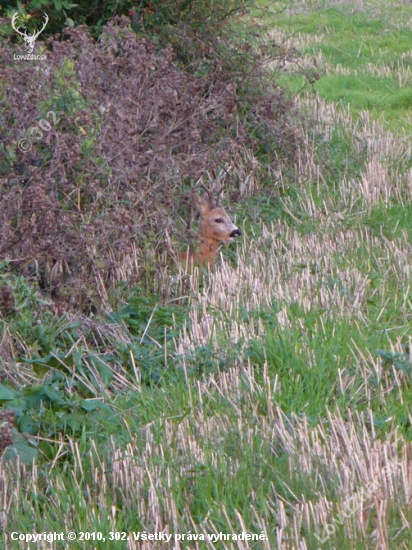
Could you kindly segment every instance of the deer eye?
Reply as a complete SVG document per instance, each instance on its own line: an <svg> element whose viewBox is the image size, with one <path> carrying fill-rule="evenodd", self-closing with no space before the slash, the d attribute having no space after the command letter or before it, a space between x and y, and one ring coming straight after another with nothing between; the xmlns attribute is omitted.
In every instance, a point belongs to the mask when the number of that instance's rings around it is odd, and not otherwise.
<svg viewBox="0 0 412 550"><path fill-rule="evenodd" d="M219 223L223 223L223 219L222 218L218 218L214 220L216 221L214 222Z"/></svg>

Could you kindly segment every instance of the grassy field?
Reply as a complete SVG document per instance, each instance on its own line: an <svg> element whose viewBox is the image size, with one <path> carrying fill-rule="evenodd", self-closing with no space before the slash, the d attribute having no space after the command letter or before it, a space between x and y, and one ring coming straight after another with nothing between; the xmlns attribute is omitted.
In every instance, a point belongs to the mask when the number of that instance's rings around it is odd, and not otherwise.
<svg viewBox="0 0 412 550"><path fill-rule="evenodd" d="M323 100L341 103L345 108L349 103L351 111L358 114L363 110L368 110L375 120L385 122L386 127L400 134L411 133L411 113L412 99L411 84L412 57L410 43L411 20L410 5L406 2L393 1L329 2L320 1L308 2L275 2L263 4L267 10L264 20L275 22L276 28L273 32L273 39L297 50L302 57L299 62L300 68L305 69L310 77L316 72L321 78L313 83L313 89ZM298 72L296 64L291 63L282 81L293 89L298 90L305 84L305 77Z"/></svg>
<svg viewBox="0 0 412 550"><path fill-rule="evenodd" d="M23 278L0 275L0 282L13 287L18 315L3 326L2 353L13 356L13 341L26 349L26 359L8 365L7 377L13 384L0 383L0 403L22 414L25 435L18 434L0 462L0 526L5 534L5 548L22 548L22 542L12 540L11 533L77 532L76 542L33 543L30 548L249 549L411 549L412 493L412 431L411 416L412 336L411 243L412 233L411 96L411 39L412 5L401 2L331 2L304 1L272 2L260 17L271 26L269 37L292 52L280 80L294 95L297 114L293 123L299 136L293 187L285 174L273 170L277 193L256 194L236 212L236 224L245 231L237 250L224 251L219 267L202 280L172 278L166 304L131 288L125 305L106 318L38 316L43 304ZM251 188L260 189L253 172L247 182ZM35 349L49 350L41 359L33 359ZM170 541L158 538L160 533L173 535Z"/></svg>

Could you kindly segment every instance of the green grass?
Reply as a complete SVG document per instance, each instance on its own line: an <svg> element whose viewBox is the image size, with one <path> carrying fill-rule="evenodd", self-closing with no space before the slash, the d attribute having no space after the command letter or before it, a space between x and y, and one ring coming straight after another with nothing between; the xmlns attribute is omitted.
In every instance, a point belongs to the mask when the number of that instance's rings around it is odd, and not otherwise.
<svg viewBox="0 0 412 550"><path fill-rule="evenodd" d="M116 548L140 548L132 533L184 533L186 538L177 542L181 548L351 548L385 547L408 548L411 516L408 478L411 462L411 341L412 337L410 143L387 129L408 130L406 118L410 95L408 88L396 86L398 62L406 47L405 17L412 8L395 6L385 22L386 4L377 2L362 11L350 6L328 9L323 1L289 4L297 13L279 12L275 23L292 34L325 35L323 42L306 46L301 53L312 57L321 51L327 63L316 86L316 102L304 95L297 98L302 117L294 121L298 137L293 179L282 173L237 207L237 224L245 229L241 242L222 253L225 262L199 280L175 273L165 279L168 292L147 296L141 288L125 285L111 295L113 311L87 318L79 314L58 315L29 279L10 275L7 263L0 264L0 287L11 287L15 302L10 310L2 301L0 406L15 410L14 444L7 448L0 463L4 516L0 509L0 526L11 549L22 545L9 539L12 532L97 531L107 540L89 541L85 547L106 548L112 532L125 533L129 540L116 541ZM263 533L268 540L241 542L193 542L187 534ZM381 78L363 70L369 63L378 70L394 62L394 76ZM365 109L383 118L383 128L359 113ZM343 515L348 499L357 505L356 512ZM361 496L373 481L377 482L373 495ZM85 543L77 539L69 548L84 548ZM165 543L153 543L155 548L171 548ZM340 109L338 103L349 103L349 110ZM294 85L290 75L282 80Z"/></svg>
<svg viewBox="0 0 412 550"><path fill-rule="evenodd" d="M325 9L325 2L316 2L316 9L294 9L294 3L276 14L276 26L291 37L305 37L307 46L297 46L298 53L306 58L309 64L315 61L314 70L318 71L321 77L314 85L314 89L324 100L349 104L352 111L356 114L365 109L370 111L375 118L383 119L391 130L410 133L412 128L412 98L410 89L412 61L410 55L410 30L407 23L412 14L412 8L405 6L394 6L390 18L386 6L380 2L368 3L364 9L358 9L350 3L335 7ZM295 92L301 89L304 82L303 76L288 77L284 76L281 81ZM284 3L274 1L271 5L274 11L279 10ZM342 75L342 68L346 69Z"/></svg>
<svg viewBox="0 0 412 550"><path fill-rule="evenodd" d="M380 234L391 240L394 238L399 237L405 231L408 237L410 243L412 240L412 205L394 205L387 208L382 207L382 205L377 205L363 221L364 225L372 230L377 234Z"/></svg>

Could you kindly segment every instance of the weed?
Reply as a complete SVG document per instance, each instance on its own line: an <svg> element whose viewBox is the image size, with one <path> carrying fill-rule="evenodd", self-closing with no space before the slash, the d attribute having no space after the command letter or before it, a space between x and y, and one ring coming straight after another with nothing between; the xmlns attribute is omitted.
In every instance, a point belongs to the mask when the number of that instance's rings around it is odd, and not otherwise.
<svg viewBox="0 0 412 550"><path fill-rule="evenodd" d="M317 70L326 82L360 82L359 70L370 89L371 111L324 101L320 96L297 95L296 108L304 117L289 112L289 127L271 126L275 156L268 145L245 141L239 149L230 149L230 176L225 182L245 236L228 256L224 253L213 271L180 279L171 275L165 259L170 252L171 219L185 214L187 205L174 202L208 164L225 131L244 119L253 138L263 139L262 107L246 101L230 121L207 114L199 128L211 130L199 143L211 148L193 175L183 169L197 156L170 137L173 154L148 160L148 151L159 151L156 135L171 128L168 107L156 112L158 121L132 141L133 160L122 137L134 105L126 98L113 106L106 93L83 94L86 104L68 96L66 119L57 136L62 141L79 129L78 141L63 143L76 154L72 165L80 168L79 179L53 186L28 195L3 229L10 236L28 218L32 233L48 238L42 223L51 223L50 212L69 213L88 245L83 255L93 256L93 277L80 284L72 279L77 260L63 255L61 262L30 259L30 246L9 257L17 270L3 263L0 278L1 341L0 444L6 447L0 465L2 508L0 523L11 549L10 532L67 531L126 532L129 548L138 548L132 532L207 533L263 532L262 548L318 548L325 537L324 548L408 547L411 477L411 323L410 142L405 133L388 131L393 116L379 79L393 91L409 82L403 53L407 7L373 0L374 14L368 11L372 3L331 6L324 1L273 3L279 9L270 38L303 53L302 66L309 67L316 55ZM103 78L106 56L116 65L128 93L134 89L127 74L140 75L147 65L125 64L127 48L166 71L180 91L188 84L192 98L205 99L175 72L175 62L137 41L122 24L109 28L94 67L87 66L90 44L77 28L72 44L55 44L56 66L68 70L72 90L95 90L85 70L114 93L114 82ZM98 295L101 302L85 314L53 294L45 283L47 273L64 281L69 291ZM282 136L295 131L294 164L284 171ZM9 204L28 190L15 180L7 184ZM113 227L129 230L136 248L122 249L123 237ZM96 104L100 116L85 125L89 100ZM101 149L92 129L111 128ZM142 76L163 91L165 81L155 79L151 69ZM371 115L378 102L385 107L380 123ZM18 151L1 165L7 172L17 159ZM220 159L207 176L222 174ZM36 118L51 106L40 102ZM150 163L151 175L140 164L143 157ZM82 171L90 152L91 173ZM254 548L252 543L232 543L237 547ZM96 540L92 546L107 547L107 542ZM214 95L224 102L234 95ZM53 146L51 141L41 151L45 155ZM144 94L131 99L150 102ZM110 56L110 47L117 47L118 55ZM18 168L24 178L29 165ZM353 102L366 100L366 91Z"/></svg>

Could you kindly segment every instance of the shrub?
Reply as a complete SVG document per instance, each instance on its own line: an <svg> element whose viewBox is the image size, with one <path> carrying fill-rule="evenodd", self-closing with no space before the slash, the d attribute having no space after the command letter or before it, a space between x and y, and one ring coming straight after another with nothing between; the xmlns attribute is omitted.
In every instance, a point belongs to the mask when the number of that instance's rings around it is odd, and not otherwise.
<svg viewBox="0 0 412 550"><path fill-rule="evenodd" d="M172 240L181 232L175 222L184 207L183 194L200 178L226 173L226 182L235 186L256 170L256 156L264 154L268 172L278 156L277 137L281 135L284 143L293 139L286 120L288 105L281 89L266 91L255 74L253 85L245 86L240 73L225 71L217 59L206 74L190 74L182 70L171 46L159 50L157 43L138 36L131 30L129 18L120 17L107 24L96 43L85 26L68 29L64 41L49 37L47 60L15 63L12 49L6 43L0 49L5 65L2 83L2 144L0 172L0 256L11 260L20 273L37 278L43 288L82 308L99 297L100 305L107 303L106 289L117 281L126 280L132 283L143 279L156 287L162 266L173 254Z"/></svg>
<svg viewBox="0 0 412 550"><path fill-rule="evenodd" d="M74 2L67 0L28 0L24 2L4 2L3 7L10 18L17 10L20 14L20 21L28 31L33 32L38 26L38 21L46 13L50 19L43 35L47 36L60 32L64 26L74 27L83 24L89 26L93 36L98 37L107 23L115 16L131 16L135 32L167 43L175 42L181 51L194 39L194 50L202 50L211 39L215 40L216 36L224 34L225 25L237 15L246 13L248 4L255 4L244 0L178 0L130 0L99 2L91 3L86 0L78 0ZM8 26L3 26L3 32L12 35L12 29Z"/></svg>

